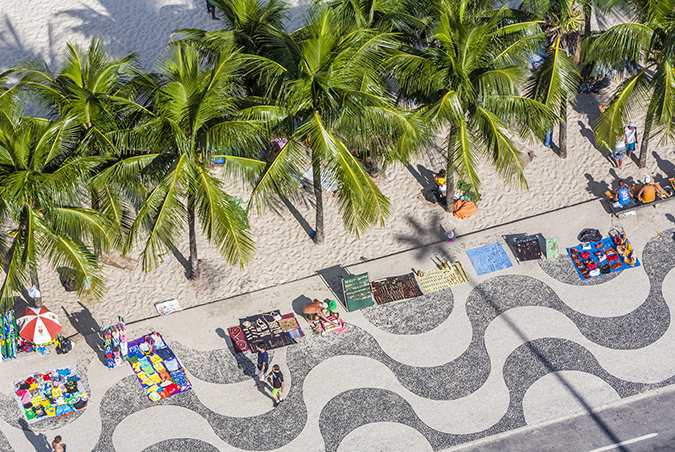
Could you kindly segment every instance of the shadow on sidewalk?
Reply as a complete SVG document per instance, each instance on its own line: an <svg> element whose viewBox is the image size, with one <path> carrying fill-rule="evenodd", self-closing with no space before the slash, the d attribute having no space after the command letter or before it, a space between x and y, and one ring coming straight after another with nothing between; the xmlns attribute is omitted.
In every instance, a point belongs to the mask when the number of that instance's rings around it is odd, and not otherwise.
<svg viewBox="0 0 675 452"><path fill-rule="evenodd" d="M499 300L495 300L473 283L474 289L479 293L480 297L487 301L496 314L495 320L498 316L518 336L542 365L548 370L550 374L553 374L566 390L582 405L586 412L600 429L612 443L617 445L615 450L623 452L629 452L629 449L619 445L622 441L618 436L593 409L586 399L573 387L561 373L566 368L559 368L555 365L533 344L531 339L522 331L515 324L507 315L501 315L508 312L509 308L504 309Z"/></svg>
<svg viewBox="0 0 675 452"><path fill-rule="evenodd" d="M105 352L100 334L100 328L90 311L83 304L78 302L78 303L82 309L76 312L70 313L62 306L62 308L71 324L76 330L85 340L87 344L96 354L101 363L105 365Z"/></svg>
<svg viewBox="0 0 675 452"><path fill-rule="evenodd" d="M336 265L315 272L318 274L335 297L336 301L344 306L345 306L345 300L342 282L343 279L352 275L341 265ZM302 310L305 304L313 302L308 297L302 296L293 301L293 308L297 315L302 315Z"/></svg>
<svg viewBox="0 0 675 452"><path fill-rule="evenodd" d="M246 352L239 353L235 353L232 341L229 335L226 331L219 327L215 330L219 337L225 340L228 349L232 354L237 364L237 367L242 370L242 373L246 376L253 378L255 374L255 366L253 362L246 356Z"/></svg>
<svg viewBox="0 0 675 452"><path fill-rule="evenodd" d="M41 433L37 434L33 432L25 419L19 419L19 423L26 438L31 444L35 449L36 452L50 452L53 450L45 434Z"/></svg>

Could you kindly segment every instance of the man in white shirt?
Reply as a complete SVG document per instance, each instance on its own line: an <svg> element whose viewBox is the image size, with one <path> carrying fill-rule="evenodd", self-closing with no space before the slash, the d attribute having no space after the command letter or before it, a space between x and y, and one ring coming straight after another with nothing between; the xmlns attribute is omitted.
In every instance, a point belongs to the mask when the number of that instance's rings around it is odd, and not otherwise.
<svg viewBox="0 0 675 452"><path fill-rule="evenodd" d="M626 144L627 157L632 158L632 154L635 150L635 144L637 140L637 135L635 123L631 121L628 126L624 127L624 140Z"/></svg>

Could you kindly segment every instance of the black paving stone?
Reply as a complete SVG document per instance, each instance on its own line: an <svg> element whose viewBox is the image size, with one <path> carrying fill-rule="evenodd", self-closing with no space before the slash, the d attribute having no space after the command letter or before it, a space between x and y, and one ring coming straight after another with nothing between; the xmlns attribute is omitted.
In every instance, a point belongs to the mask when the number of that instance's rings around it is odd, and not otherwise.
<svg viewBox="0 0 675 452"><path fill-rule="evenodd" d="M369 307L362 310L365 318L375 326L382 330L393 334L404 335L412 335L424 333L432 330L445 321L453 311L453 295L451 289L444 289L439 291L413 298Z"/></svg>

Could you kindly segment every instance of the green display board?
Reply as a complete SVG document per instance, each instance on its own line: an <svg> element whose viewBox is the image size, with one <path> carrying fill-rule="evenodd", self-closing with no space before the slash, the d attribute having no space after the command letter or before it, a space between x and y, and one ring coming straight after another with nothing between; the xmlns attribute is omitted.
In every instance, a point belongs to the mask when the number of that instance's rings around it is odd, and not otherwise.
<svg viewBox="0 0 675 452"><path fill-rule="evenodd" d="M346 302L346 307L350 312L368 307L373 305L371 286L368 274L367 272L362 274L353 276L343 279L343 286Z"/></svg>
<svg viewBox="0 0 675 452"><path fill-rule="evenodd" d="M546 240L546 255L547 259L557 258L559 255L559 249L558 238L552 238Z"/></svg>

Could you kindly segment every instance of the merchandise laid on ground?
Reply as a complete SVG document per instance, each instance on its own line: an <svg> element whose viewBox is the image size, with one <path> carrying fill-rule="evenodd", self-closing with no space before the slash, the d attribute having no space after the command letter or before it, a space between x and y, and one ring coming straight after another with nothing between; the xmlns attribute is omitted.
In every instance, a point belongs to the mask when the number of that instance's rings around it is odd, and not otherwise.
<svg viewBox="0 0 675 452"><path fill-rule="evenodd" d="M538 236L526 236L521 238L516 239L515 243L516 255L517 260L521 262L541 259L542 255Z"/></svg>
<svg viewBox="0 0 675 452"><path fill-rule="evenodd" d="M559 243L558 238L549 238L551 239L546 239L546 258L549 259L553 259L558 257L559 255Z"/></svg>
<svg viewBox="0 0 675 452"><path fill-rule="evenodd" d="M568 248L568 253L581 279L587 279L639 266L641 265L635 254L630 243L623 232L612 237L574 247Z"/></svg>
<svg viewBox="0 0 675 452"><path fill-rule="evenodd" d="M500 243L496 243L467 251L467 254L478 276L513 267L512 264L508 256Z"/></svg>
<svg viewBox="0 0 675 452"><path fill-rule="evenodd" d="M364 273L346 278L343 278L342 282L343 286L343 291L345 295L346 308L350 312L374 305L373 304L372 290L368 273Z"/></svg>
<svg viewBox="0 0 675 452"><path fill-rule="evenodd" d="M423 295L413 273L411 273L401 276L391 277L371 282L373 296L377 304L384 304L393 301L416 297Z"/></svg>
<svg viewBox="0 0 675 452"><path fill-rule="evenodd" d="M148 398L152 401L157 401L174 394L190 390L191 386L185 371L171 349L166 344L158 332L153 332L128 343L128 361L136 375Z"/></svg>
<svg viewBox="0 0 675 452"><path fill-rule="evenodd" d="M261 342L265 344L268 350L294 344L297 342L294 340L304 336L304 335L293 313L281 315L279 310L277 310L240 319L240 325L227 328L235 353L240 353L251 350L255 350L256 345Z"/></svg>
<svg viewBox="0 0 675 452"><path fill-rule="evenodd" d="M233 347L234 353L241 353L249 350L249 348L245 338L244 333L241 326L235 326L227 328L228 334L231 340Z"/></svg>
<svg viewBox="0 0 675 452"><path fill-rule="evenodd" d="M299 325L297 320L292 312L288 314L282 315L282 319L278 321L281 328L283 332L287 333L293 339L297 339L304 336L303 332Z"/></svg>
<svg viewBox="0 0 675 452"><path fill-rule="evenodd" d="M418 271L417 276L421 287L424 293L430 293L462 284L469 281L469 277L460 261L452 264L443 263L443 268L434 268L424 271Z"/></svg>
<svg viewBox="0 0 675 452"><path fill-rule="evenodd" d="M155 304L155 307L160 316L168 315L174 312L182 311L182 308L176 299L166 301Z"/></svg>
<svg viewBox="0 0 675 452"><path fill-rule="evenodd" d="M325 332L347 333L347 329L345 325L344 320L336 316L331 316L326 318L333 322L337 325L335 325L330 323L323 320L320 321L322 330Z"/></svg>
<svg viewBox="0 0 675 452"><path fill-rule="evenodd" d="M17 327L13 310L0 315L0 355L2 360L13 359L17 358L17 348L18 342Z"/></svg>
<svg viewBox="0 0 675 452"><path fill-rule="evenodd" d="M235 348L235 352L239 352L249 350L255 350L257 344L261 342L265 344L268 350L282 347L296 343L294 338L301 337L302 333L295 317L292 313L281 315L280 311L276 310L247 317L240 320L240 327L227 328ZM242 338L248 348L243 348L241 342Z"/></svg>
<svg viewBox="0 0 675 452"><path fill-rule="evenodd" d="M127 359L128 349L126 330L125 324L123 320L119 317L119 323L105 328L102 327L102 334L104 341L104 349L106 366L111 369L117 366L123 365Z"/></svg>
<svg viewBox="0 0 675 452"><path fill-rule="evenodd" d="M87 407L88 398L75 367L70 366L44 373L37 373L12 383L14 396L28 423L33 423L46 418L66 416Z"/></svg>

